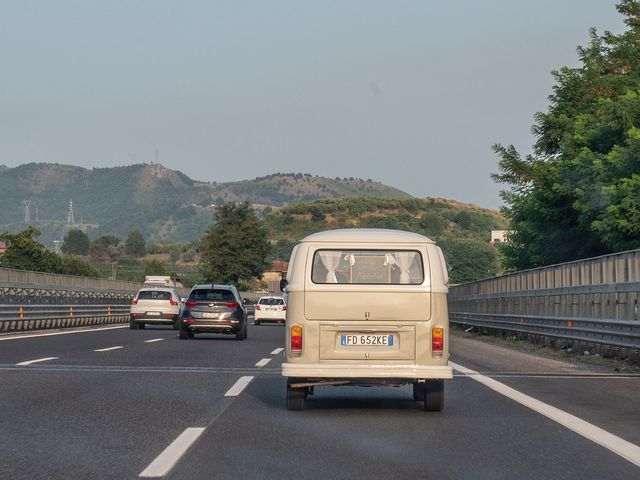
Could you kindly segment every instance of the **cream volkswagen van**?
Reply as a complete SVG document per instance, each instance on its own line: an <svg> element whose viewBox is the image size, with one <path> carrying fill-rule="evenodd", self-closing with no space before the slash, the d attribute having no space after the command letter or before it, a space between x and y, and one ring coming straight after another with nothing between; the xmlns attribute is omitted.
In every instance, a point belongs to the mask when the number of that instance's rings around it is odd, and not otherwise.
<svg viewBox="0 0 640 480"><path fill-rule="evenodd" d="M303 409L306 397L319 386L360 385L413 385L413 399L423 402L425 411L440 411L444 406L444 379L452 379L452 368L448 365L449 347L449 327L447 307L447 270L441 250L428 237L408 232L379 229L344 229L321 232L304 238L294 249L291 256L285 289L288 297L286 320L286 361L282 366L282 375L287 378L287 408L293 410Z"/></svg>

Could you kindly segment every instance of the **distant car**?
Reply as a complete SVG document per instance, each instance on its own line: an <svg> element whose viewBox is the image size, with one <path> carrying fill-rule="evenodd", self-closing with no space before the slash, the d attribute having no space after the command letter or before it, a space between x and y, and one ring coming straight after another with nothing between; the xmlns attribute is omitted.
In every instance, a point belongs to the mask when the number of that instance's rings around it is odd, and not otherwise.
<svg viewBox="0 0 640 480"><path fill-rule="evenodd" d="M146 324L172 325L174 329L178 329L178 323L181 310L183 304L179 295L175 289L162 287L149 287L140 289L132 301L130 309L130 329L144 329Z"/></svg>
<svg viewBox="0 0 640 480"><path fill-rule="evenodd" d="M219 285L208 284L194 286L185 303L179 322L179 339L189 339L194 338L195 334L206 333L233 334L237 340L243 340L247 338L247 314L236 288L232 285Z"/></svg>
<svg viewBox="0 0 640 480"><path fill-rule="evenodd" d="M255 326L265 322L275 322L284 324L286 317L286 304L284 298L280 296L277 297L273 296L266 296L260 298L255 306L254 321Z"/></svg>

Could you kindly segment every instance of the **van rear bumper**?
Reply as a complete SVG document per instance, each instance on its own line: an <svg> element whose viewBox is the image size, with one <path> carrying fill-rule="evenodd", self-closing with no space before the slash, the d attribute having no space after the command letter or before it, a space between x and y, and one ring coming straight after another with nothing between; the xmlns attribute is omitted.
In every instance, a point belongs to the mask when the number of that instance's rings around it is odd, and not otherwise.
<svg viewBox="0 0 640 480"><path fill-rule="evenodd" d="M316 364L282 363L282 376L287 377L314 378L329 378L333 379L346 378L409 379L453 379L453 373L452 366L397 365L355 364L342 365L334 364Z"/></svg>

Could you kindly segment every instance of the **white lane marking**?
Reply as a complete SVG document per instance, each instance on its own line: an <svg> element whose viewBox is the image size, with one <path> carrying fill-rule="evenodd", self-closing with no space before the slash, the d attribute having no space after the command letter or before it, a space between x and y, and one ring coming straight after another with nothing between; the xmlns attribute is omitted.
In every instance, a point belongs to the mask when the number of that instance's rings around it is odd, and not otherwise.
<svg viewBox="0 0 640 480"><path fill-rule="evenodd" d="M263 367L268 363L270 362L271 358L264 358L255 364L256 367Z"/></svg>
<svg viewBox="0 0 640 480"><path fill-rule="evenodd" d="M176 464L203 432L205 428L192 428L187 429L179 436L157 457L153 461L144 471L139 474L139 477L155 478L165 476Z"/></svg>
<svg viewBox="0 0 640 480"><path fill-rule="evenodd" d="M640 467L640 447L610 433L571 414L529 396L493 379L453 362L448 362L452 367L472 379L505 396L551 419L584 437L606 448Z"/></svg>
<svg viewBox="0 0 640 480"><path fill-rule="evenodd" d="M15 364L19 366L24 366L29 365L35 363L41 362L58 359L60 357L47 357L45 358L36 359L22 362Z"/></svg>
<svg viewBox="0 0 640 480"><path fill-rule="evenodd" d="M61 332L48 333L25 335L13 335L2 337L0 337L0 341L15 340L31 338L42 337L71 334L92 332L110 330L116 329L129 328L129 325L124 326L108 327L78 330Z"/></svg>
<svg viewBox="0 0 640 480"><path fill-rule="evenodd" d="M253 379L253 376L242 376L225 394L225 396L238 396L244 389Z"/></svg>
<svg viewBox="0 0 640 480"><path fill-rule="evenodd" d="M100 349L96 349L93 351L98 352L103 352L115 350L125 348L122 346L113 346L115 347L111 347Z"/></svg>
<svg viewBox="0 0 640 480"><path fill-rule="evenodd" d="M283 348L278 348L271 352L272 355L277 355L283 351L285 349Z"/></svg>
<svg viewBox="0 0 640 480"><path fill-rule="evenodd" d="M157 338L155 339L146 340L145 343L151 343L165 340L162 338Z"/></svg>

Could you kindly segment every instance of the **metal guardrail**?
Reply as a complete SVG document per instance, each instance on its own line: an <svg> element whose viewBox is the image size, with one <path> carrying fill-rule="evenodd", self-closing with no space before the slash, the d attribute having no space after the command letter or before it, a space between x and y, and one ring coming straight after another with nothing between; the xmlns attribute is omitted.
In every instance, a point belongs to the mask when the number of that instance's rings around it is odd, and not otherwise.
<svg viewBox="0 0 640 480"><path fill-rule="evenodd" d="M57 305L47 304L41 305L27 304L25 305L0 305L0 333L15 331L23 331L71 327L88 326L129 322L129 305Z"/></svg>
<svg viewBox="0 0 640 480"><path fill-rule="evenodd" d="M452 287L449 293L449 315L451 323L475 327L501 334L514 334L520 338L542 341L548 344L577 347L606 354L614 350L629 358L640 359L640 250L637 250L519 272Z"/></svg>

